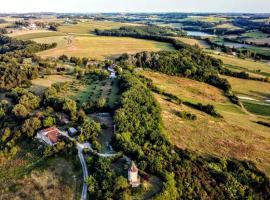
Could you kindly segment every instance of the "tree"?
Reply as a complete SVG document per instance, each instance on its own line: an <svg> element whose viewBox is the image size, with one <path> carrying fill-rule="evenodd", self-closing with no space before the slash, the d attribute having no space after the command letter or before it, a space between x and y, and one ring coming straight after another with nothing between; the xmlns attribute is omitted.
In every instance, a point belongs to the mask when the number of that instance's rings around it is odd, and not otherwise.
<svg viewBox="0 0 270 200"><path fill-rule="evenodd" d="M30 137L34 137L32 136L36 133L34 132L39 129L40 127L41 129L41 122L37 117L33 117L35 118L31 118L26 120L25 121L23 124L22 128L22 132L26 134Z"/></svg>
<svg viewBox="0 0 270 200"><path fill-rule="evenodd" d="M86 182L88 186L88 191L91 193L93 193L95 190L96 181L94 177L91 175L89 177L88 175Z"/></svg>
<svg viewBox="0 0 270 200"><path fill-rule="evenodd" d="M2 142L5 142L6 141L9 136L10 138L11 132L10 128L6 128L3 133L1 139Z"/></svg>
<svg viewBox="0 0 270 200"><path fill-rule="evenodd" d="M29 114L28 110L26 109L24 105L20 104L16 104L12 110L12 113L18 118L24 118L28 116Z"/></svg>
<svg viewBox="0 0 270 200"><path fill-rule="evenodd" d="M101 110L102 109L106 106L106 99L102 97L98 99L96 103L96 107Z"/></svg>
<svg viewBox="0 0 270 200"><path fill-rule="evenodd" d="M95 142L96 138L101 131L101 129L100 124L95 122L92 120L87 120L82 124L81 133L79 137L84 141L90 139Z"/></svg>
<svg viewBox="0 0 270 200"><path fill-rule="evenodd" d="M56 122L55 119L56 118L54 118L50 116L48 117L43 120L43 126L46 127L50 127L54 126Z"/></svg>
<svg viewBox="0 0 270 200"><path fill-rule="evenodd" d="M128 181L127 183L127 179L122 176L120 176L116 178L114 188L116 191L123 190L127 189L129 186Z"/></svg>

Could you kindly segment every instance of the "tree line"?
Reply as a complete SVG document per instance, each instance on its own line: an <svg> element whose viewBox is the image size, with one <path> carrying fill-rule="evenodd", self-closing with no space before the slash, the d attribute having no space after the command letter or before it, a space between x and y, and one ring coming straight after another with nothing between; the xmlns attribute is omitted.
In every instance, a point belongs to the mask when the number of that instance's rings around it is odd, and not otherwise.
<svg viewBox="0 0 270 200"><path fill-rule="evenodd" d="M224 91L224 94L234 103L239 103L238 98L233 94L231 90L231 86L227 80L223 78L220 78L218 74L223 71L222 61L209 56L199 49L190 47L175 51L148 52L143 52L132 55L124 54L117 59L120 65L123 65L123 67L133 66L141 68L147 68L164 73L170 75L176 75L185 77L193 79L198 81L205 82L218 88Z"/></svg>

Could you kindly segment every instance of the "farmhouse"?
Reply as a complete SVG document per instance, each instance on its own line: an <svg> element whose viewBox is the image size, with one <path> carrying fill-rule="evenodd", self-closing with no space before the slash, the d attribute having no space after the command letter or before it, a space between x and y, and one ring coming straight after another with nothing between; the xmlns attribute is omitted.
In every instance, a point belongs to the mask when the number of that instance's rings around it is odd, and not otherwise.
<svg viewBox="0 0 270 200"><path fill-rule="evenodd" d="M51 146L53 146L58 143L59 139L60 134L61 136L61 131L58 129L54 127L52 127L50 128L44 129L38 132L36 136L36 137L38 140Z"/></svg>
<svg viewBox="0 0 270 200"><path fill-rule="evenodd" d="M131 166L128 171L128 180L132 187L138 187L140 184L140 180L138 176L138 171L139 171L137 167L133 161L132 160Z"/></svg>
<svg viewBox="0 0 270 200"><path fill-rule="evenodd" d="M37 29L37 25L34 23L32 23L27 27L31 30L36 30Z"/></svg>

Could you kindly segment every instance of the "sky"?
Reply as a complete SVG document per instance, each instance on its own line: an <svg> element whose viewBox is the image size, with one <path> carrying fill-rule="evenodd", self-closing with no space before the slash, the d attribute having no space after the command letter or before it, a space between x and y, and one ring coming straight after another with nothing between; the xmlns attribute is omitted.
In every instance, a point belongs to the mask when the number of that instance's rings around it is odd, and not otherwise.
<svg viewBox="0 0 270 200"><path fill-rule="evenodd" d="M241 12L264 13L270 13L270 0L0 0L0 12L62 12L81 12L85 13L102 12Z"/></svg>

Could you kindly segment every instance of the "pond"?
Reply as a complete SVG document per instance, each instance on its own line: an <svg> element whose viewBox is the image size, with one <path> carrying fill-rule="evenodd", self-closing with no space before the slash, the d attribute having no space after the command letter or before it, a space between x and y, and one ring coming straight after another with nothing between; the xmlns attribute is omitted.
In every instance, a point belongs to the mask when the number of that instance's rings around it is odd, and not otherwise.
<svg viewBox="0 0 270 200"><path fill-rule="evenodd" d="M199 36L204 37L215 36L204 32L198 31L186 31L188 36Z"/></svg>
<svg viewBox="0 0 270 200"><path fill-rule="evenodd" d="M232 47L237 48L252 47L251 45L238 43L232 42L224 42L224 45L228 47L232 48L234 48Z"/></svg>

